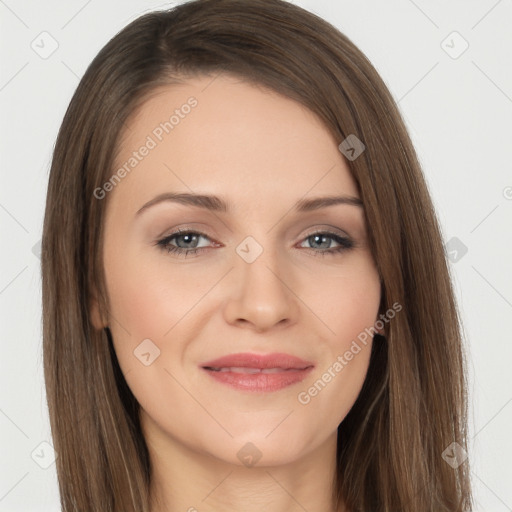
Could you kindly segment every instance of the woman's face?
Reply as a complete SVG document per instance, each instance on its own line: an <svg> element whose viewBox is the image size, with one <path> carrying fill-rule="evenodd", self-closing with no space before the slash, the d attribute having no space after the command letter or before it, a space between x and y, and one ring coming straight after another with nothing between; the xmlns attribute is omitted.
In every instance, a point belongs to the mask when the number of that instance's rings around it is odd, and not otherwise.
<svg viewBox="0 0 512 512"><path fill-rule="evenodd" d="M352 343L377 320L381 289L378 274L369 250L363 208L352 199L360 196L336 141L315 115L295 101L223 74L217 78L197 77L161 90L150 98L127 125L111 180L91 200L107 200L103 257L110 308L106 319L93 305L94 324L99 328L109 323L119 363L127 382L141 406L141 420L147 441L153 445L185 448L236 464L276 465L292 462L335 439L336 431L359 394L368 368L371 344ZM330 196L350 199L326 205L309 201ZM244 355L209 365L213 360L235 354Z"/></svg>

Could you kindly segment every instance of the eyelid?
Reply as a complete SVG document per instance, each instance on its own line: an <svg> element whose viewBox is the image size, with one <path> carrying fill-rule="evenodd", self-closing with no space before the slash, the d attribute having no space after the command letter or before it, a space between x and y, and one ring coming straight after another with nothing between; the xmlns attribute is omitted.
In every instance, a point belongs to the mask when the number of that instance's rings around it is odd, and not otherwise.
<svg viewBox="0 0 512 512"><path fill-rule="evenodd" d="M159 236L155 237L157 241L174 235L178 235L181 233L187 233L191 232L199 234L203 236L207 237L213 241L214 237L208 233L206 228L201 227L197 227L197 226L193 224L189 225L182 226L175 228L167 229L163 232Z"/></svg>
<svg viewBox="0 0 512 512"><path fill-rule="evenodd" d="M188 233L192 232L205 237L218 244L219 244L212 235L208 233L206 229L200 228L194 225L194 223L190 225L181 226L177 228L169 230L170 229L165 230L160 236L156 237L157 242L182 233ZM353 237L347 232L335 226L328 224L321 224L309 229L306 232L298 241L302 241L303 239L318 233L324 233L327 231L345 238L348 238L354 241Z"/></svg>
<svg viewBox="0 0 512 512"><path fill-rule="evenodd" d="M306 232L309 233L303 236L306 237L319 233L329 232L340 236L352 239L352 237L345 231L341 229L331 225L327 224L321 224L321 225L314 227L311 232Z"/></svg>

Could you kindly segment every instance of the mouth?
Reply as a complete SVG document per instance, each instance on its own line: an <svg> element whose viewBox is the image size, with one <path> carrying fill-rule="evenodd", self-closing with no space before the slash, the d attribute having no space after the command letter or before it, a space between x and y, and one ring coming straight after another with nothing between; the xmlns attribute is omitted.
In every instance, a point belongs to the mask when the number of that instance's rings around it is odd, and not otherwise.
<svg viewBox="0 0 512 512"><path fill-rule="evenodd" d="M314 367L313 363L288 354L271 354L263 355L247 354L233 354L202 364L201 369L207 372L212 378L218 382L239 390L258 392L272 392L292 385L302 381Z"/></svg>
<svg viewBox="0 0 512 512"><path fill-rule="evenodd" d="M290 371L303 370L307 368L282 368L278 367L274 368L263 368L241 367L203 367L207 370L218 372L228 372L250 374L263 373L265 374L280 373L284 371Z"/></svg>

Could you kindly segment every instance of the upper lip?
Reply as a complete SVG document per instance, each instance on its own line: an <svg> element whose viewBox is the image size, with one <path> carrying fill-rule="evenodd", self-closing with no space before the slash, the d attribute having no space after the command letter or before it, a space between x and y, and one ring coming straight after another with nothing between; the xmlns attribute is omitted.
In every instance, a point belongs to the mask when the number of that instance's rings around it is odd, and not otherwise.
<svg viewBox="0 0 512 512"><path fill-rule="evenodd" d="M289 354L283 353L260 354L248 353L235 353L213 360L200 364L204 368L217 368L240 367L265 369L270 368L295 369L304 369L313 366L313 363Z"/></svg>

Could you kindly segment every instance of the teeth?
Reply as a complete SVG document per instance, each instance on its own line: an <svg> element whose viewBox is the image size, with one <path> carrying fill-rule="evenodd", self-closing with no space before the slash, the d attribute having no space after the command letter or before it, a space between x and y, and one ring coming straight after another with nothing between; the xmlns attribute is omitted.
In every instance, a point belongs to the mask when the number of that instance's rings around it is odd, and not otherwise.
<svg viewBox="0 0 512 512"><path fill-rule="evenodd" d="M277 373L281 373L281 372L290 370L292 369L274 368L268 368L264 369L244 367L230 367L216 368L212 367L211 370L221 372L245 373L247 374L266 373L264 374Z"/></svg>
<svg viewBox="0 0 512 512"><path fill-rule="evenodd" d="M260 373L261 370L257 368L239 367L230 367L228 368L222 368L221 371L224 372L244 373L249 374L253 374Z"/></svg>

